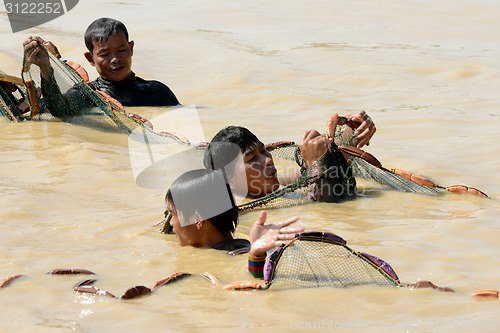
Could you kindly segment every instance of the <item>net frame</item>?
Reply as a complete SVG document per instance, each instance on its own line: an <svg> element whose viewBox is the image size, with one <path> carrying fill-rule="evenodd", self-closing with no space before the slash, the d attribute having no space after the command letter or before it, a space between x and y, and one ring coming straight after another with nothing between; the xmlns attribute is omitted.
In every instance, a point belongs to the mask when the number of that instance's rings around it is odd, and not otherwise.
<svg viewBox="0 0 500 333"><path fill-rule="evenodd" d="M266 285L265 289L270 288L274 284L294 284L300 287L345 287L370 284L395 286L399 288L403 286L400 282L396 273L388 263L374 256L364 253L355 251L348 247L346 241L339 236L328 232L322 232L312 231L297 234L294 239L287 244L283 244L274 251L266 262L264 269L264 280ZM288 265L294 260L300 260L302 255L302 257L310 255L317 256L318 252L313 249L306 249L310 253L295 253L303 250L302 243L310 245L312 243L326 245L328 250L333 250L338 252L342 251L345 259L350 261L350 269L356 269L355 275L361 276L355 282L350 274L351 281L341 281L342 276L347 277L348 273L354 272L343 272L337 267L323 267L312 274L313 279L303 280L290 278L281 271L288 269ZM313 271L313 266L319 267L321 264L312 262L307 256L305 265ZM332 276L326 277L324 273L322 279L320 273L327 271ZM307 270L303 267L300 269L302 275ZM360 275L365 274L364 278ZM364 269L364 273L360 272Z"/></svg>

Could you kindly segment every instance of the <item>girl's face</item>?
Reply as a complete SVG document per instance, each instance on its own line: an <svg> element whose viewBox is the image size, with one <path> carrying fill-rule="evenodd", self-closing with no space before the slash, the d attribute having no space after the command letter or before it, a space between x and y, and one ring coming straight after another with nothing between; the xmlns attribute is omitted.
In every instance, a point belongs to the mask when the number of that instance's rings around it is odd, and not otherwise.
<svg viewBox="0 0 500 333"><path fill-rule="evenodd" d="M190 224L186 226L182 227L180 223L178 212L173 205L169 201L167 208L172 215L170 222L171 227L172 226L175 233L178 239L180 245L183 246L190 245L195 247L200 246L200 238L201 234L199 229L196 223Z"/></svg>
<svg viewBox="0 0 500 333"><path fill-rule="evenodd" d="M280 185L278 180L277 173L272 156L265 148L263 144L259 142L256 146L250 148L243 152L243 159L245 167L247 182L248 196L256 198L262 197L278 189Z"/></svg>

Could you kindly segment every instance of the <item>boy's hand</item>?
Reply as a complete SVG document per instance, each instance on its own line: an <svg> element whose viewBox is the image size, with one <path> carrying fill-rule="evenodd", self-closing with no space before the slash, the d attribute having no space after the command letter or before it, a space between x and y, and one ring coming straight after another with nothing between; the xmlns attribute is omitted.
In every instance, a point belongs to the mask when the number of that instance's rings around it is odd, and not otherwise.
<svg viewBox="0 0 500 333"><path fill-rule="evenodd" d="M299 144L299 147L302 154L303 159L305 160L309 167L322 156L325 152L327 148L327 140L325 135L321 135L318 131L314 130L309 130L304 132L303 136Z"/></svg>
<svg viewBox="0 0 500 333"><path fill-rule="evenodd" d="M304 228L300 227L294 228L285 228L299 220L299 217L295 217L268 225L264 225L266 218L266 212L262 211L253 226L250 232L250 238L251 248L250 253L255 257L263 257L267 251L276 247L293 239L296 233L304 232Z"/></svg>
<svg viewBox="0 0 500 333"><path fill-rule="evenodd" d="M349 126L355 130L354 135L357 137L353 138L357 148L361 148L365 145L369 146L369 141L376 131L375 125L372 120L365 111L360 111L360 112L352 114L346 116Z"/></svg>
<svg viewBox="0 0 500 333"><path fill-rule="evenodd" d="M44 41L41 37L36 37L30 36L23 42L24 52L25 56L28 62L32 63L39 66L43 77L48 80L50 76L50 62L49 57L45 50L40 47L39 43L43 44L50 51L58 58L62 57L61 56L56 46L52 42L48 42Z"/></svg>

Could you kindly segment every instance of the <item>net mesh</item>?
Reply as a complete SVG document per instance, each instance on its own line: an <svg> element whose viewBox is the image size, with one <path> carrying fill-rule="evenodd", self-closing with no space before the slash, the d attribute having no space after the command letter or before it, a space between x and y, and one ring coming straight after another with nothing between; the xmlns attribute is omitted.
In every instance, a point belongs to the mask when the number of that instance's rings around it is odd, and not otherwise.
<svg viewBox="0 0 500 333"><path fill-rule="evenodd" d="M301 175L290 184L263 197L241 205L239 207L240 212L245 212L254 210L269 209L298 205L312 201L338 202L353 199L356 195L355 189L356 183L351 167L338 149L326 152L313 167L308 168L301 155L299 147L295 144L290 142L271 144L266 147L271 154L275 163L279 163L279 159L286 160L294 160L302 169Z"/></svg>
<svg viewBox="0 0 500 333"><path fill-rule="evenodd" d="M265 278L267 286L280 287L335 287L339 288L369 284L380 285L400 286L399 279L388 263L375 257L356 252L348 247L343 239L331 233L310 232L300 234L288 244L277 249L270 257L265 269Z"/></svg>
<svg viewBox="0 0 500 333"><path fill-rule="evenodd" d="M47 54L50 60L51 76L49 80L42 78L39 67L31 64L24 58L23 67L23 78L28 94L31 111L28 119L35 120L52 120L54 114L64 121L114 131L120 131L129 135L133 140L150 144L187 144L175 136L168 133L155 132L150 125L141 120L141 117L127 113L120 103L101 92L92 89L83 77L65 61L62 61L56 57L42 45L40 45ZM42 97L38 97L41 91Z"/></svg>
<svg viewBox="0 0 500 333"><path fill-rule="evenodd" d="M402 177L389 170L382 168L378 168L358 157L349 155L349 160L356 176L365 180L372 181L385 186L387 188L402 192L410 192L426 194L437 194L442 193L445 191L443 187L434 187L424 186Z"/></svg>
<svg viewBox="0 0 500 333"><path fill-rule="evenodd" d="M45 46L40 45L49 57L51 70L50 79L42 79L39 67L24 60L22 74L24 86L1 79L4 75L0 75L0 111L2 115L14 121L23 120L52 120L55 114L64 121L115 131L120 131L129 135L131 139L139 143L152 144L168 145L191 145L188 141L174 134L154 131L149 123L142 118L132 114L128 114L122 106L108 96L92 89L87 82L88 78L82 77L70 64L57 58ZM332 202L338 202L355 198L356 178L374 181L388 188L399 191L432 194L438 194L451 189L440 186L425 186L409 177L403 177L381 166L374 166L361 157L345 152L342 147L353 146L354 130L346 125L338 125L335 130L335 143L330 151L326 152L313 167L308 168L301 156L299 147L292 142L281 142L267 146L277 164L294 162L302 171L299 177L290 184L264 197L239 205L240 213L256 210L287 207L317 200ZM465 187L455 187L453 192L464 193L478 193L485 197L484 193L474 189ZM29 103L29 111L23 113L18 106L27 99ZM162 230L169 230L168 223Z"/></svg>
<svg viewBox="0 0 500 333"><path fill-rule="evenodd" d="M312 186L318 183L322 179L328 181L328 186L324 187L334 196L340 192L334 189L340 185L346 194L349 190L355 191L355 180L350 175L350 171L357 178L375 182L389 189L404 192L410 192L426 194L439 194L445 191L444 186L432 187L421 185L396 174L392 171L381 167L377 167L359 157L346 153L340 156L337 149L321 157L320 162L324 167L317 174L311 175L311 171L306 169L298 145L288 142L282 142L268 145L267 149L271 153L277 165L282 160L295 161L300 167L304 167L302 174L291 184L262 198L244 204L239 207L241 212L264 209L271 209L302 204L324 198L314 197ZM353 146L354 131L346 125L336 127L335 142L337 146ZM351 199L356 195L344 196L337 195L336 198L322 201L338 202ZM344 173L348 176L343 181L333 177L339 173ZM344 165L344 156L350 166Z"/></svg>

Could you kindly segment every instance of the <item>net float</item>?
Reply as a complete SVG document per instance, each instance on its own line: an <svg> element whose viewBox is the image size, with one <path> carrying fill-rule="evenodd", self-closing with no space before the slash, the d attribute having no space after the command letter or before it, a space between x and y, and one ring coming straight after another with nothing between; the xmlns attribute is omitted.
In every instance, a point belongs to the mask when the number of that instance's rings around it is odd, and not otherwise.
<svg viewBox="0 0 500 333"><path fill-rule="evenodd" d="M154 283L151 289L154 289L165 284L166 284L182 279L186 277L191 276L191 274L186 272L177 272L170 275L164 279L158 281Z"/></svg>
<svg viewBox="0 0 500 333"><path fill-rule="evenodd" d="M381 168L382 166L381 162L371 154L361 149L354 147L350 146L346 146L340 145L342 146L338 146L339 148L342 152L362 159L374 166L378 168Z"/></svg>
<svg viewBox="0 0 500 333"><path fill-rule="evenodd" d="M134 286L126 290L122 296L121 295L121 299L131 299L139 297L144 295L148 295L151 294L151 289L147 287L141 285L139 286Z"/></svg>
<svg viewBox="0 0 500 333"><path fill-rule="evenodd" d="M390 170L392 171L392 172L404 178L412 181L420 185L435 188L439 186L437 184L422 176L411 173L407 171L395 168Z"/></svg>
<svg viewBox="0 0 500 333"><path fill-rule="evenodd" d="M144 124L147 127L152 130L153 130L153 126L151 122L147 119L139 115L133 113L129 113L128 116L129 117L137 120Z"/></svg>
<svg viewBox="0 0 500 333"><path fill-rule="evenodd" d="M493 298L500 298L500 295L498 290L488 289L486 290L479 290L468 295L472 297Z"/></svg>
<svg viewBox="0 0 500 333"><path fill-rule="evenodd" d="M15 274L10 276L9 276L1 280L0 281L0 288L3 288L7 286L15 280L24 276L25 275L19 274Z"/></svg>
<svg viewBox="0 0 500 333"><path fill-rule="evenodd" d="M89 77L87 72L81 65L77 63L72 61L66 60L65 63L69 66L74 70L75 70L80 77L87 83L89 83Z"/></svg>
<svg viewBox="0 0 500 333"><path fill-rule="evenodd" d="M114 98L110 96L106 93L102 91L98 90L95 91L101 95L101 96L105 98L104 102L110 103L122 111L125 112L125 110L123 106L119 101Z"/></svg>
<svg viewBox="0 0 500 333"><path fill-rule="evenodd" d="M116 298L117 297L107 291L103 290L100 289L94 286L88 285L83 285L73 289L75 290L73 291L78 292L92 294L103 296L107 296L109 297Z"/></svg>
<svg viewBox="0 0 500 333"><path fill-rule="evenodd" d="M236 281L223 286L223 290L250 290L261 289L261 285L254 281Z"/></svg>
<svg viewBox="0 0 500 333"><path fill-rule="evenodd" d="M221 284L221 282L214 276L208 272L205 272L200 275L205 278L209 281L211 282L212 286L220 286Z"/></svg>
<svg viewBox="0 0 500 333"><path fill-rule="evenodd" d="M481 191L475 188L466 186L464 185L454 185L446 188L446 191L462 194L469 194L485 198L489 198L488 195Z"/></svg>
<svg viewBox="0 0 500 333"><path fill-rule="evenodd" d="M60 268L52 270L46 274L57 275L95 275L95 273L91 271L84 269L63 269Z"/></svg>
<svg viewBox="0 0 500 333"><path fill-rule="evenodd" d="M183 143L189 145L190 145L190 141L182 134L176 132L166 131L168 130L163 130L158 133L165 134L173 136Z"/></svg>

